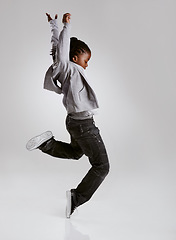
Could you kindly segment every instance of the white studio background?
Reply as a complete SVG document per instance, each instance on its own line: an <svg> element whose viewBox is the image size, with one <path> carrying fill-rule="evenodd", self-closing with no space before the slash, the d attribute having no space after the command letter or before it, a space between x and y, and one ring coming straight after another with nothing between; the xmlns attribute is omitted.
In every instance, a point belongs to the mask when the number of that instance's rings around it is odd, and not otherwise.
<svg viewBox="0 0 176 240"><path fill-rule="evenodd" d="M95 197L95 201L105 195L107 200L114 199L121 204L124 196L132 196L125 199L126 205L141 200L141 211L154 201L154 208L149 210L150 214L154 211L155 221L160 221L162 227L167 222L167 231L162 239L174 240L176 192L175 192L176 126L176 97L175 93L176 85L176 73L175 69L176 55L176 30L175 26L176 18L176 0L129 0L91 1L22 0L1 0L1 43L0 47L1 57L1 92L0 96L1 110L1 135L0 142L1 150L0 171L2 202L1 207L9 203L2 199L7 195L12 198L11 194L19 190L22 181L25 186L26 176L33 176L32 185L41 178L45 181L50 176L56 179L59 174L65 177L69 187L69 182L77 184L88 169L89 166L85 157L78 162L67 162L44 155L38 151L28 152L25 148L26 143L31 137L50 129L58 140L69 141L69 137L65 127L66 112L62 104L62 98L51 92L42 89L43 80L45 72L51 63L50 50L50 29L45 15L48 11L53 17L57 12L59 16L59 26L62 27L61 20L63 13L68 12L72 13L72 35L84 40L90 47L92 51L92 56L87 73L99 100L100 108L99 112L95 119L100 130L108 151L111 165L111 172ZM28 181L28 187L33 188ZM49 194L55 191L54 187Z"/></svg>

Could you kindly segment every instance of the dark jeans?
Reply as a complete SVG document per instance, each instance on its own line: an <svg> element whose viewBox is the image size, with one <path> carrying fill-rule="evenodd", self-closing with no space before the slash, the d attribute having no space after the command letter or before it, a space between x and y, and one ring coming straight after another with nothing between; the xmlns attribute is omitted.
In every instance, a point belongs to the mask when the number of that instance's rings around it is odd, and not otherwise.
<svg viewBox="0 0 176 240"><path fill-rule="evenodd" d="M67 116L66 121L66 126L69 133L71 137L71 142L70 144L59 141L57 141L53 138L39 149L52 156L60 158L71 159L77 159L81 158L84 153L87 156L91 165L90 169L86 175L74 191L76 196L76 207L84 203L90 199L93 194L100 185L108 173L109 171L109 163L107 153L103 142L99 132L99 129L95 126L93 118L84 120L77 120L70 118L72 117Z"/></svg>

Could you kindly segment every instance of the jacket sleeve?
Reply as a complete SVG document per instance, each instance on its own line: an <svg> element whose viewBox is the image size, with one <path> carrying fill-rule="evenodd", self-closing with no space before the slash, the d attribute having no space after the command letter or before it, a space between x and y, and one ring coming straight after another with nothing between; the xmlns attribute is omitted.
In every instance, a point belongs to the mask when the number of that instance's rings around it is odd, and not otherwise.
<svg viewBox="0 0 176 240"><path fill-rule="evenodd" d="M50 21L50 26L52 35L51 36L51 45L52 43L51 54L53 59L53 63L56 64L57 62L57 52L56 50L59 39L59 31L57 21L58 20L54 19Z"/></svg>
<svg viewBox="0 0 176 240"><path fill-rule="evenodd" d="M70 42L70 30L71 28L70 23L64 23L63 29L62 30L59 35L58 23L57 25L57 19L54 19L50 21L51 33L52 31L51 42L52 46L51 55L53 55L53 59L54 63L53 68L55 69L59 63L63 67L69 60Z"/></svg>
<svg viewBox="0 0 176 240"><path fill-rule="evenodd" d="M62 30L59 36L59 40L57 46L58 57L58 61L64 63L64 62L68 62L69 60L70 43L70 28L71 28L69 23L64 23L63 29Z"/></svg>
<svg viewBox="0 0 176 240"><path fill-rule="evenodd" d="M51 33L52 33L51 40L52 45L56 46L58 42L59 37L59 33L57 21L56 20L58 19L54 19L50 21Z"/></svg>
<svg viewBox="0 0 176 240"><path fill-rule="evenodd" d="M54 68L56 68L58 64L57 57L57 47L59 40L59 32L58 25L56 19L54 19L50 21L51 33L52 33L51 38L52 49L51 50L51 54L53 58L53 64L50 66L45 75L44 82L44 89L45 89L56 92L56 93L60 94L62 93L62 89L58 86L56 79L55 81L53 77L53 72Z"/></svg>
<svg viewBox="0 0 176 240"><path fill-rule="evenodd" d="M69 57L70 43L70 28L71 28L69 23L64 23L63 29L62 30L59 36L59 31L57 21L57 19L54 19L50 21L50 25L52 34L51 39L52 49L55 48L56 48L57 56L57 61L60 62L65 62L69 61Z"/></svg>
<svg viewBox="0 0 176 240"><path fill-rule="evenodd" d="M53 74L53 66L51 65L47 71L45 75L44 82L44 86L43 84L44 89L51 91L53 91L57 93L57 94L61 94L62 93L62 89L58 86L56 80L55 82L52 76Z"/></svg>
<svg viewBox="0 0 176 240"><path fill-rule="evenodd" d="M65 81L65 77L69 74L70 70L69 51L70 53L70 30L71 28L69 23L64 23L64 25L62 30L60 33L59 38L56 49L57 55L56 65L55 63L53 66L53 79L57 79L60 78L60 82L62 83ZM58 77L61 75L62 73L62 77Z"/></svg>

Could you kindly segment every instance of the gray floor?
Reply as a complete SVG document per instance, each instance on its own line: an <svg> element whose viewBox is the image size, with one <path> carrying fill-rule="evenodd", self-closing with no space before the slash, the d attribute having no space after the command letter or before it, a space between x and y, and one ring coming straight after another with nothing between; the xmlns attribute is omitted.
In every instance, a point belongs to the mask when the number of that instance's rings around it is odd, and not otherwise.
<svg viewBox="0 0 176 240"><path fill-rule="evenodd" d="M175 219L175 191L174 170L170 169L170 174L164 175L168 170L160 168L149 171L127 173L120 166L118 171L112 170L106 180L88 203L80 207L70 219L65 219L65 206L66 202L65 191L71 187L75 187L83 175L87 170L88 166L84 157L80 162L71 162L59 161L40 154L39 152L26 153L26 159L23 159L23 165L21 169L17 169L11 160L7 159L3 167L6 171L1 173L0 180L0 224L1 228L0 235L0 239L5 240L26 240L30 239L43 240L107 240L112 240L116 239L125 240L176 240ZM80 173L76 170L81 169ZM6 166L8 166L8 172Z"/></svg>

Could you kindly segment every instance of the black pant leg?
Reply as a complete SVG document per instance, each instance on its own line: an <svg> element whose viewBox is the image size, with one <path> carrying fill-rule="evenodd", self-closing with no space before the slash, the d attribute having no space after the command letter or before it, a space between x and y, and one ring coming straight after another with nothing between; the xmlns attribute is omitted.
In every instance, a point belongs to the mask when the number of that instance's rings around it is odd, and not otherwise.
<svg viewBox="0 0 176 240"><path fill-rule="evenodd" d="M108 173L109 171L109 165L108 156L102 139L100 135L99 130L94 124L93 120L91 119L78 121L69 119L67 126L68 130L79 146L82 150L82 151L89 159L89 161L92 167L90 169L86 175L80 183L75 190L75 192L77 196L77 206L78 206L84 203L89 200L100 185Z"/></svg>
<svg viewBox="0 0 176 240"><path fill-rule="evenodd" d="M72 137L71 138L71 144L60 141L58 141L53 138L47 142L44 146L40 147L40 149L41 151L54 157L68 159L78 159L82 157L83 153L81 149L77 143L76 143Z"/></svg>

